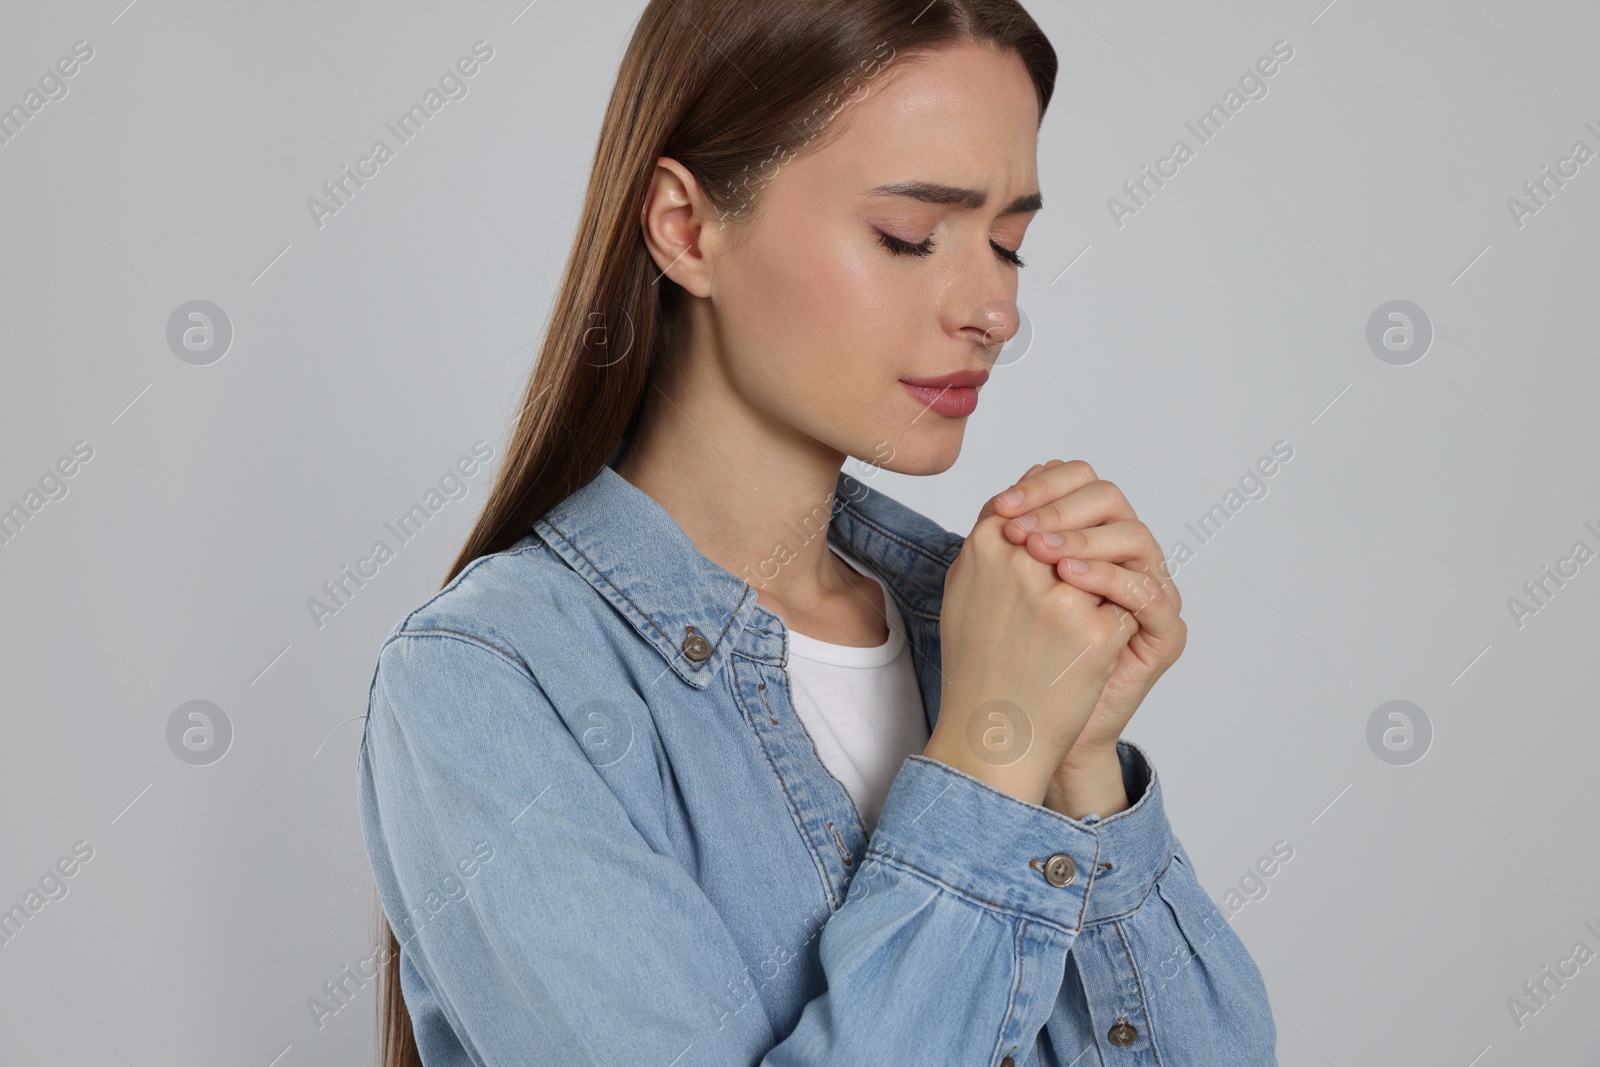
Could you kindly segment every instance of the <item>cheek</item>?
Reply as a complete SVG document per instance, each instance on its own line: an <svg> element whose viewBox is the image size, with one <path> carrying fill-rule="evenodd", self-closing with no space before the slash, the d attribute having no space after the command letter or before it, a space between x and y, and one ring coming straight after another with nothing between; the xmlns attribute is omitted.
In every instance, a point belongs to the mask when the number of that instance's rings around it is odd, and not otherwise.
<svg viewBox="0 0 1600 1067"><path fill-rule="evenodd" d="M910 319L908 285L914 274L859 237L817 227L764 234L760 245L752 243L731 267L727 323L735 350L760 355L738 371L745 383L770 396L780 389L786 406L813 407L820 403L837 412L841 403L861 407L873 392L892 385L903 369L897 366Z"/></svg>
<svg viewBox="0 0 1600 1067"><path fill-rule="evenodd" d="M764 317L773 336L808 336L857 329L865 316L883 314L882 304L892 274L864 242L834 230L817 227L768 236L765 247L751 249L752 254L739 267L741 274L741 307L766 308Z"/></svg>
<svg viewBox="0 0 1600 1067"><path fill-rule="evenodd" d="M849 455L894 457L893 469L909 473L934 473L948 468L959 454L962 424L933 417L918 419L919 405L897 383L902 375L927 373L927 351L942 351L936 310L939 277L930 264L910 258L897 258L847 226L762 227L728 262L721 282L722 324L733 359L727 371L742 400L772 418Z"/></svg>

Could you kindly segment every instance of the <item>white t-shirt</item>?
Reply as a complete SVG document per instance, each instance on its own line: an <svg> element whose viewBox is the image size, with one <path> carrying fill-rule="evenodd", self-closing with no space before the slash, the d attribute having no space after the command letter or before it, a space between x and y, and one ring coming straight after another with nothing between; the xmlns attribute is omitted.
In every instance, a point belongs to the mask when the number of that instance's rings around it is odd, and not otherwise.
<svg viewBox="0 0 1600 1067"><path fill-rule="evenodd" d="M884 644L872 648L827 643L789 629L789 672L795 710L809 734L825 767L843 784L860 813L869 837L873 832L889 790L906 757L924 750L931 736L900 613L887 587L882 590L890 636ZM883 587L884 583L853 558L829 545L845 562Z"/></svg>

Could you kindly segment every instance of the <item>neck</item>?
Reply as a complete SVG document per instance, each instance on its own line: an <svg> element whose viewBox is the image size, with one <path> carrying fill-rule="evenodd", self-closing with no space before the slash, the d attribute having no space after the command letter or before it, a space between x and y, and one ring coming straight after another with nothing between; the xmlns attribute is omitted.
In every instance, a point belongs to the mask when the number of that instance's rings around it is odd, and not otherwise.
<svg viewBox="0 0 1600 1067"><path fill-rule="evenodd" d="M695 373L687 371L676 385L663 382L650 388L635 437L616 468L619 474L662 506L706 557L753 587L767 602L801 606L818 602L849 584L842 561L835 559L826 542L838 478L845 456L786 426L778 425L731 399L711 381L695 381Z"/></svg>

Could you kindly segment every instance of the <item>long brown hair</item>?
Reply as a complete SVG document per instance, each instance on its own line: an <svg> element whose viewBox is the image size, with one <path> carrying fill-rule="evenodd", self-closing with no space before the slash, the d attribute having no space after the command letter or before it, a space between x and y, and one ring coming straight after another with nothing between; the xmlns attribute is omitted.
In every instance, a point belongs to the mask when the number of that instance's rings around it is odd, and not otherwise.
<svg viewBox="0 0 1600 1067"><path fill-rule="evenodd" d="M1035 85L1041 119L1053 93L1058 59L1046 36L1015 0L650 0L628 44L604 118L575 239L508 447L479 518L442 583L446 585L474 559L509 548L548 510L593 478L634 429L657 368L674 353L682 291L659 272L640 234L642 212L657 159L671 157L691 172L724 220L746 220L759 204L760 190L784 162L823 146L839 125L829 121L889 65L964 40L1018 54ZM379 939L387 939L378 998L381 1067L422 1067L400 985L400 945L379 909Z"/></svg>

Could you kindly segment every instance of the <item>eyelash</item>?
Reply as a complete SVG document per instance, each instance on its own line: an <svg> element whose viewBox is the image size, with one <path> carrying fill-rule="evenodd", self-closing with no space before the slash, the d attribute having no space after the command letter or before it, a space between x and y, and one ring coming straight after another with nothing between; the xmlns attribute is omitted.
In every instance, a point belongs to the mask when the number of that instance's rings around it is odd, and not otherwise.
<svg viewBox="0 0 1600 1067"><path fill-rule="evenodd" d="M909 242L896 237L881 230L877 230L881 244L892 253L899 255L926 256L933 252L933 239L931 235L920 242ZM1025 262L1018 253L990 241L991 246L1002 259L1019 267L1025 267Z"/></svg>

